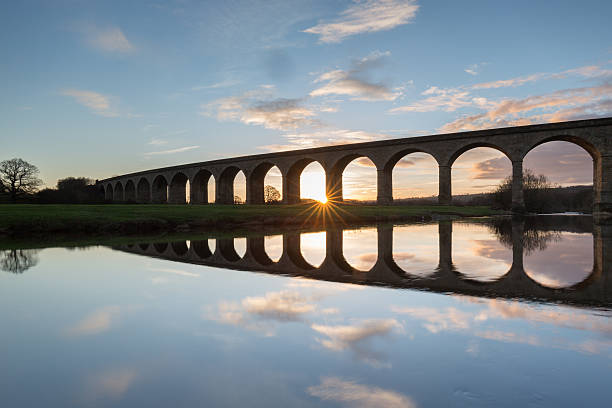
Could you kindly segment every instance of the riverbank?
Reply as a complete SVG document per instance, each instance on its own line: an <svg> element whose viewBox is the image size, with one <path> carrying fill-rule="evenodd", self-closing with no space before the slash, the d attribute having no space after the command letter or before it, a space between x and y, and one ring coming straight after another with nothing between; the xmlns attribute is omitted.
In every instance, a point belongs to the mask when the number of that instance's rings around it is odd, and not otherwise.
<svg viewBox="0 0 612 408"><path fill-rule="evenodd" d="M429 220L450 217L473 217L494 215L499 213L487 207L459 206L383 206L320 204L310 203L291 205L136 205L109 204L105 205L44 205L14 204L0 205L0 236L9 237L56 234L134 234L164 232L194 232L210 229L220 230L234 228L264 228L270 226L313 226L331 224L358 224L372 222L392 222Z"/></svg>

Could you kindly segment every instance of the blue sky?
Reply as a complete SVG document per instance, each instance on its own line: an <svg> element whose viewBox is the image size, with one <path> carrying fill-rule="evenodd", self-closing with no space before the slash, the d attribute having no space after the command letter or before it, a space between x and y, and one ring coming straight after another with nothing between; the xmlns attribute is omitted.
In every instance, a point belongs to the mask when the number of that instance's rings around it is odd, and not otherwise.
<svg viewBox="0 0 612 408"><path fill-rule="evenodd" d="M4 81L0 98L0 160L18 156L38 166L46 185L54 185L58 177L75 176L98 178L167 165L285 149L504 126L606 116L611 116L612 76L612 3L603 1L562 2L418 1L229 1L221 2L171 1L75 1L5 1L0 8L0 73ZM467 192L482 176L477 165L498 156L484 153L467 160L461 184ZM547 157L586 154L571 147L561 145ZM497 173L484 184L494 185L500 177ZM361 179L359 166L352 166L352 174ZM572 183L591 182L588 170L584 179ZM541 169L552 175L559 172L549 167Z"/></svg>

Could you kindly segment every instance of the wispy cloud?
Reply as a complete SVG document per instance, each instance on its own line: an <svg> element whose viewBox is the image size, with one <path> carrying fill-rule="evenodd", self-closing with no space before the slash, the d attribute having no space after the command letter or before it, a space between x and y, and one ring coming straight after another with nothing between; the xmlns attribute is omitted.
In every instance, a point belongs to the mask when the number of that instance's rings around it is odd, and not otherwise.
<svg viewBox="0 0 612 408"><path fill-rule="evenodd" d="M330 400L341 403L347 406L358 408L375 408L379 407L392 408L416 408L416 404L412 399L405 395L394 391L378 387L359 384L353 381L349 381L336 377L326 377L321 379L321 384L314 386L308 387L307 391L311 395L326 401Z"/></svg>
<svg viewBox="0 0 612 408"><path fill-rule="evenodd" d="M274 88L269 86L262 86L254 90L243 93L242 95L218 99L208 104L202 105L200 114L207 116L216 116L217 120L226 121L231 120L253 125L259 125L269 129L284 130L292 130L300 127L316 125L315 112L310 108L303 106L303 99L274 98Z"/></svg>
<svg viewBox="0 0 612 408"><path fill-rule="evenodd" d="M371 141L387 137L386 135L356 130L340 129L326 129L322 130L286 133L284 136L288 142L287 144L264 145L260 148L271 151L279 151L318 147L334 145L340 144L355 143Z"/></svg>
<svg viewBox="0 0 612 408"><path fill-rule="evenodd" d="M90 109L94 113L101 116L110 117L116 117L120 116L116 109L112 105L110 96L104 95L93 91L74 89L67 89L60 92L62 95L69 96L75 99L76 102Z"/></svg>
<svg viewBox="0 0 612 408"><path fill-rule="evenodd" d="M320 87L310 92L311 97L334 95L343 95L350 96L352 100L375 101L393 101L402 95L402 88L391 89L386 85L382 83L374 83L367 78L369 72L373 68L381 66L384 58L390 55L390 52L380 52L376 51L368 56L354 62L349 70L333 70L322 74L313 82L318 83L324 83Z"/></svg>
<svg viewBox="0 0 612 408"><path fill-rule="evenodd" d="M201 146L189 146L172 149L160 151L148 152L144 153L145 156L151 156L162 155L179 153L192 150L197 149Z"/></svg>
<svg viewBox="0 0 612 408"><path fill-rule="evenodd" d="M464 72L468 73L468 74L476 76L476 75L480 74L480 72L483 66L487 65L487 63L475 63L477 64L472 64L468 66L468 67L464 69Z"/></svg>
<svg viewBox="0 0 612 408"><path fill-rule="evenodd" d="M440 130L444 132L451 132L482 129L506 126L513 126L524 125L541 122L553 122L578 119L609 116L612 112L612 84L606 84L590 87L566 89L547 94L531 96L520 99L506 99L492 104L493 108L483 113L461 117L441 127Z"/></svg>
<svg viewBox="0 0 612 408"><path fill-rule="evenodd" d="M553 73L537 73L509 79L475 84L470 87L472 89L487 89L507 87L515 87L540 80L555 79L562 79L571 76L579 76L590 79L606 78L612 76L612 70L603 67L598 65L590 65L566 70L561 72Z"/></svg>
<svg viewBox="0 0 612 408"><path fill-rule="evenodd" d="M94 48L107 52L114 53L121 53L126 54L134 51L136 49L133 45L127 38L120 28L112 26L103 28L90 24L88 25L81 25L78 30L84 35L87 43Z"/></svg>
<svg viewBox="0 0 612 408"><path fill-rule="evenodd" d="M168 141L159 139L152 139L148 144L156 146L159 146L164 145L168 143Z"/></svg>
<svg viewBox="0 0 612 408"><path fill-rule="evenodd" d="M340 13L340 16L332 22L323 22L305 30L303 32L319 35L319 42L324 43L337 43L342 41L348 37L359 34L390 30L398 26L410 23L414 19L419 7L416 0L368 0L364 1L355 1L355 4Z"/></svg>
<svg viewBox="0 0 612 408"><path fill-rule="evenodd" d="M457 88L440 88L432 86L420 94L427 97L412 104L391 109L389 113L414 112L430 112L440 110L452 112L460 108L472 106L486 107L491 103L485 98L472 96L468 90Z"/></svg>
<svg viewBox="0 0 612 408"><path fill-rule="evenodd" d="M241 82L237 80L225 80L207 85L203 85L195 86L190 89L193 91L197 91L213 89L217 89L231 87L239 84Z"/></svg>

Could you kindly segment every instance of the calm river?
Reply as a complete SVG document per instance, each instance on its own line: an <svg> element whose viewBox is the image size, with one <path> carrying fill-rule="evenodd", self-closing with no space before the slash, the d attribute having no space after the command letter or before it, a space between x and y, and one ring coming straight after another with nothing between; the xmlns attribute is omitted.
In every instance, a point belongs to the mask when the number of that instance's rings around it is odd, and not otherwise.
<svg viewBox="0 0 612 408"><path fill-rule="evenodd" d="M4 407L69 407L73 406L176 407L607 407L612 405L612 227L595 226L587 216L549 216L526 220L462 221L292 232L268 236L215 238L202 235L175 242L136 242L114 246L0 250L0 405Z"/></svg>

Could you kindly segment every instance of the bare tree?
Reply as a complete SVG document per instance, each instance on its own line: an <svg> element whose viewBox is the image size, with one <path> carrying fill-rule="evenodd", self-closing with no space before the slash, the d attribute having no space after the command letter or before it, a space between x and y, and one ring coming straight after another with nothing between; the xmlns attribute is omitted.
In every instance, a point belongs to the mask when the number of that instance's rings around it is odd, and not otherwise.
<svg viewBox="0 0 612 408"><path fill-rule="evenodd" d="M33 194L43 182L37 176L39 172L37 167L19 158L15 158L0 162L0 183L9 194L12 202L15 202L19 196L26 194Z"/></svg>
<svg viewBox="0 0 612 408"><path fill-rule="evenodd" d="M244 202L242 198L238 195L235 195L234 198L234 204L244 204Z"/></svg>
<svg viewBox="0 0 612 408"><path fill-rule="evenodd" d="M274 203L280 201L281 197L281 195L279 191L274 187L270 185L266 185L264 188L264 201L267 203Z"/></svg>

